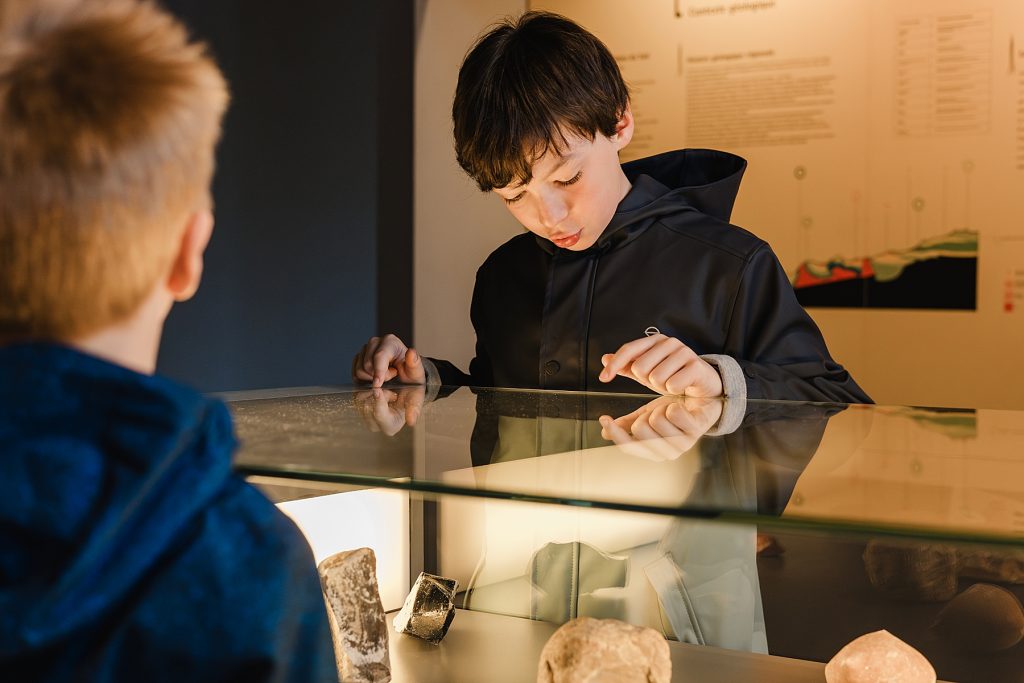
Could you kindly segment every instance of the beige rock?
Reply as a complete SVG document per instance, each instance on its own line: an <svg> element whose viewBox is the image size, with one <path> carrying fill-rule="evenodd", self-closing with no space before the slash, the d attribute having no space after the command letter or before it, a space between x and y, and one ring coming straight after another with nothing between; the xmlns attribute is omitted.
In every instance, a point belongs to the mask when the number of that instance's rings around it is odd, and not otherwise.
<svg viewBox="0 0 1024 683"><path fill-rule="evenodd" d="M547 642L541 654L537 678L537 683L671 683L671 663L668 646L661 634L650 628L634 626L614 619L599 619L583 617L568 622L559 628Z"/></svg>
<svg viewBox="0 0 1024 683"><path fill-rule="evenodd" d="M388 636L385 616L379 594L375 568L376 563L374 551L368 547L335 554L323 560L318 567L322 586L327 604L340 680L349 683L385 683L391 680Z"/></svg>
<svg viewBox="0 0 1024 683"><path fill-rule="evenodd" d="M887 631L881 630L859 637L842 648L826 665L825 674L827 683L936 683L936 674L933 667L922 654Z"/></svg>
<svg viewBox="0 0 1024 683"><path fill-rule="evenodd" d="M987 584L975 584L952 600L939 614L934 629L953 647L973 652L995 652L1013 647L1024 637L1024 610L1016 596L1004 588Z"/></svg>

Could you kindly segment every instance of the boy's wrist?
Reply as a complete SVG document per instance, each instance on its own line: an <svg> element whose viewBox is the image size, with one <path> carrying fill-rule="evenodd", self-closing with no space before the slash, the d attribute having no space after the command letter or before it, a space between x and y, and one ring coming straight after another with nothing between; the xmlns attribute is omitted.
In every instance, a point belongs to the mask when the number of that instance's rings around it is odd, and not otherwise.
<svg viewBox="0 0 1024 683"><path fill-rule="evenodd" d="M425 389L426 391L425 402L431 402L436 398L442 384L439 372L436 366L431 359L421 356L420 358L425 375Z"/></svg>
<svg viewBox="0 0 1024 683"><path fill-rule="evenodd" d="M732 433L739 427L743 420L746 410L746 400L747 392L746 382L742 369L739 364L733 357L722 354L709 354L699 356L704 361L711 365L718 371L723 387L722 396L726 399L723 403L723 411L716 425L706 433L710 436L719 436Z"/></svg>

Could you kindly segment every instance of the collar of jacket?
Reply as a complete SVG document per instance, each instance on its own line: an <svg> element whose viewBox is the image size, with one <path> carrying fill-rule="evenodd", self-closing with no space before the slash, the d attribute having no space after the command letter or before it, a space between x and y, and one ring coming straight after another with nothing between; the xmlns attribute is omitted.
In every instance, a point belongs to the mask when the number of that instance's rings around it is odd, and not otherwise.
<svg viewBox="0 0 1024 683"><path fill-rule="evenodd" d="M740 157L729 153L704 149L688 149L672 151L626 163L621 167L631 183L631 189L619 204L611 220L594 245L579 252L558 248L547 239L536 237L538 244L547 252L565 258L593 256L603 254L629 243L641 234L662 215L689 209L728 222L747 162Z"/></svg>

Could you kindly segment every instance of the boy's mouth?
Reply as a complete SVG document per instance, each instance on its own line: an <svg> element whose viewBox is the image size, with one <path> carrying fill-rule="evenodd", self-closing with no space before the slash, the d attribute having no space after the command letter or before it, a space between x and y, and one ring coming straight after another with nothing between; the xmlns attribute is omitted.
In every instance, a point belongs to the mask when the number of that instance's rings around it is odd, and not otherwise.
<svg viewBox="0 0 1024 683"><path fill-rule="evenodd" d="M573 247L580 239L582 231L582 229L573 234L559 238L552 238L552 242L557 246L564 249Z"/></svg>

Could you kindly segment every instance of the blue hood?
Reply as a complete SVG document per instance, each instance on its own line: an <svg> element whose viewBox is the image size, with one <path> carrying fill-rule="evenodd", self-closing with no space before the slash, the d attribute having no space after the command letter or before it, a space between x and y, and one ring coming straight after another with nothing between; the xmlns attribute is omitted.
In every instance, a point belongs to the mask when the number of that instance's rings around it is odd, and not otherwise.
<svg viewBox="0 0 1024 683"><path fill-rule="evenodd" d="M127 598L188 530L188 526L224 487L231 474L231 455L236 444L226 406L166 379L143 375L54 344L0 347L0 544L0 659L39 649L90 627Z"/></svg>

